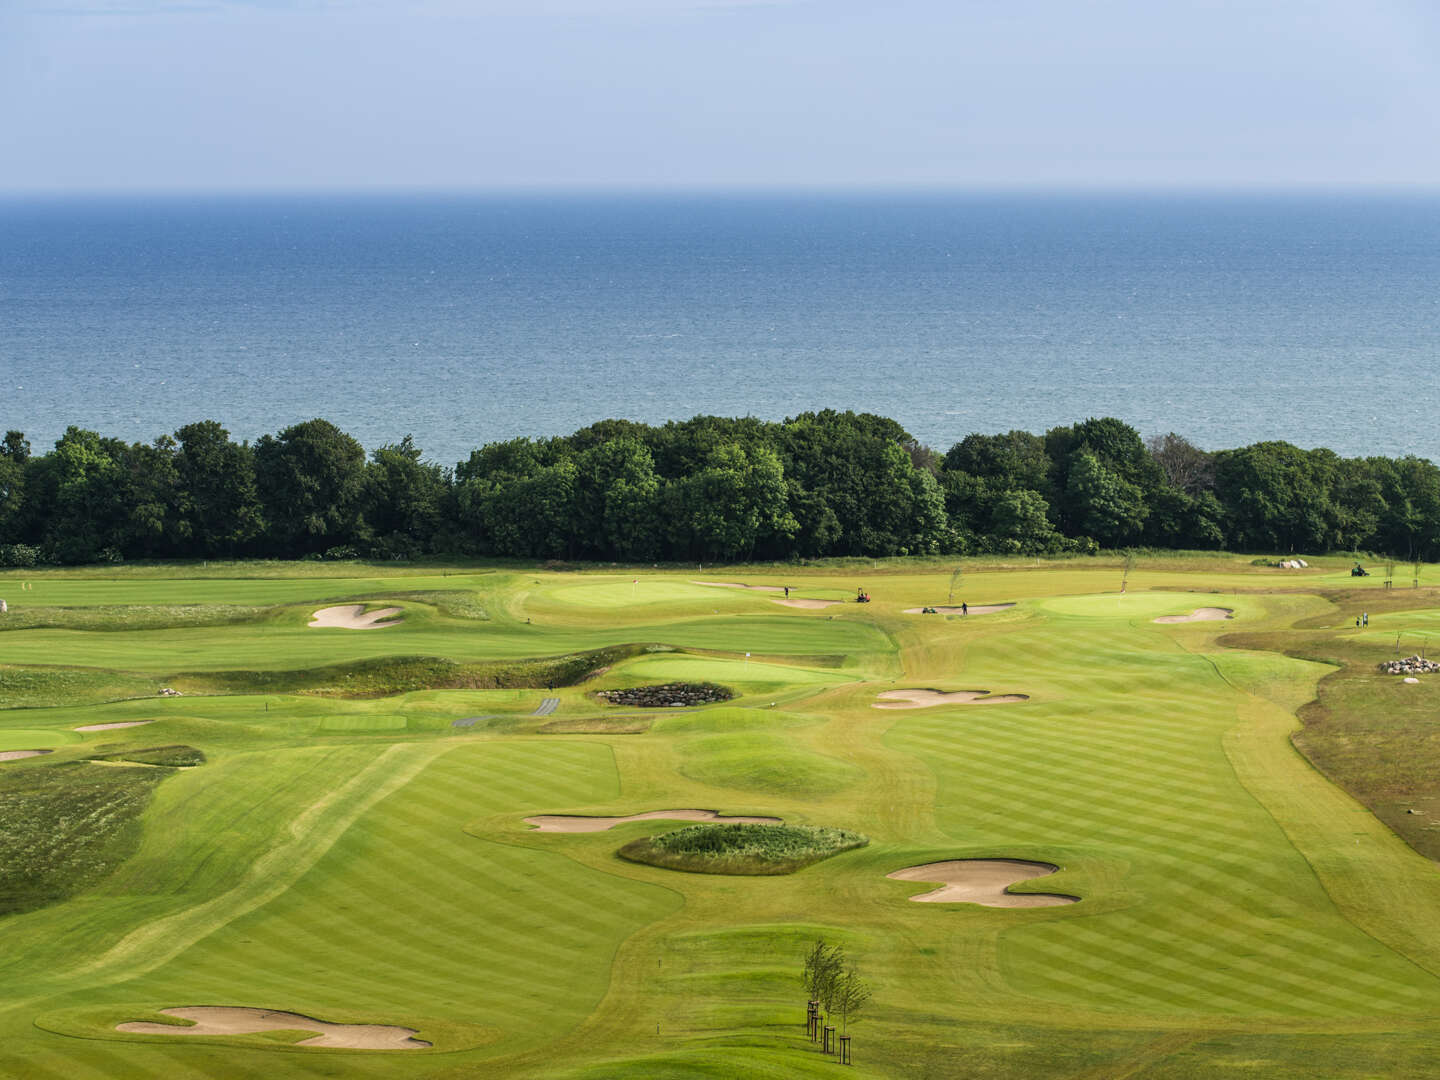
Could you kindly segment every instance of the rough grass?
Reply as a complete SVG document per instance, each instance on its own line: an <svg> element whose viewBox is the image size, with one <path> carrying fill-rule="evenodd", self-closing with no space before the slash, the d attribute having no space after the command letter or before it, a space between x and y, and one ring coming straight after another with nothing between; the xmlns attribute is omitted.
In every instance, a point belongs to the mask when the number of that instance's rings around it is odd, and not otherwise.
<svg viewBox="0 0 1440 1080"><path fill-rule="evenodd" d="M842 829L825 827L733 823L692 825L664 834L637 840L623 846L617 854L628 860L686 872L758 876L787 874L837 854L869 844L868 836Z"/></svg>
<svg viewBox="0 0 1440 1080"><path fill-rule="evenodd" d="M7 709L93 703L154 695L164 683L161 678L103 670L54 667L21 667L0 665L0 709Z"/></svg>
<svg viewBox="0 0 1440 1080"><path fill-rule="evenodd" d="M206 760L205 754L201 750L185 745L176 744L156 747L145 747L112 752L97 756L94 760L124 762L172 768L189 768L204 764Z"/></svg>
<svg viewBox="0 0 1440 1080"><path fill-rule="evenodd" d="M425 689L472 690L572 686L593 676L600 670L645 650L643 644L617 646L559 656L486 663L462 663L440 657L389 657L298 670L257 670L175 673L163 681L187 694L301 693L347 697L381 696Z"/></svg>
<svg viewBox="0 0 1440 1080"><path fill-rule="evenodd" d="M1379 673L1377 664L1396 657L1395 635L1399 637L1401 656L1424 648L1427 626L1440 602L1440 590L1424 588L1357 593L1339 590L1325 594L1335 608L1300 622L1297 629L1225 637L1225 641L1333 665L1334 671L1319 682L1315 698L1297 709L1304 727L1292 737L1295 746L1330 779L1350 793L1421 854L1440 860L1440 676L1424 675L1417 684L1405 684L1401 677ZM1355 610L1370 612L1372 633L1356 633L1353 624Z"/></svg>
<svg viewBox="0 0 1440 1080"><path fill-rule="evenodd" d="M137 821L157 786L171 771L159 768L110 768L85 762L73 761L6 769L0 773L0 916L35 910L76 895L105 878L135 850L141 837Z"/></svg>
<svg viewBox="0 0 1440 1080"><path fill-rule="evenodd" d="M450 617L474 620L488 620L490 616L487 609L476 592L457 590L435 590L417 591L388 592L360 598L372 603L396 600L409 600L431 605Z"/></svg>
<svg viewBox="0 0 1440 1080"><path fill-rule="evenodd" d="M38 607L16 606L0 618L0 632L43 628L94 631L117 631L219 626L263 619L274 609L224 604L106 605L87 607Z"/></svg>

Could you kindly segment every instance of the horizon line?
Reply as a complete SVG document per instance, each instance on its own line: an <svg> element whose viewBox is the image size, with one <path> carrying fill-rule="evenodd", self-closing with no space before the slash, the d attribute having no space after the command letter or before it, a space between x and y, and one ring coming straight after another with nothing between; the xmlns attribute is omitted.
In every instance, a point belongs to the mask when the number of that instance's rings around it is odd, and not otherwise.
<svg viewBox="0 0 1440 1080"><path fill-rule="evenodd" d="M506 197L748 195L864 195L869 194L1015 196L1078 195L1152 195L1189 196L1302 194L1323 195L1398 194L1440 194L1440 181L1243 181L1210 183L1026 182L884 182L769 182L687 183L600 182L590 183L544 182L483 185L435 184L196 186L72 187L61 186L0 188L0 201L58 201L80 199L350 197Z"/></svg>

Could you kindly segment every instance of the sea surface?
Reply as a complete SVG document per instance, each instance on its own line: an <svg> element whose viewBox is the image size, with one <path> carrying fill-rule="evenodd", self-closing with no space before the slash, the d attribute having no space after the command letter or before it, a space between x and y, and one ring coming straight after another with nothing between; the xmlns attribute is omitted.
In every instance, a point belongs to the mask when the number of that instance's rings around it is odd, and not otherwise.
<svg viewBox="0 0 1440 1080"><path fill-rule="evenodd" d="M429 457L450 465L487 441L564 433L609 416L656 422L704 413L776 419L826 407L883 413L941 452L972 431L1036 430L1100 415L1120 416L1147 436L1175 431L1212 450L1275 438L1343 453L1440 456L1440 195L1101 195L787 194L168 197L0 201L0 428L18 428L45 449L71 424L144 442L194 420L215 419L246 440L316 415L330 419L372 449L411 433Z"/></svg>

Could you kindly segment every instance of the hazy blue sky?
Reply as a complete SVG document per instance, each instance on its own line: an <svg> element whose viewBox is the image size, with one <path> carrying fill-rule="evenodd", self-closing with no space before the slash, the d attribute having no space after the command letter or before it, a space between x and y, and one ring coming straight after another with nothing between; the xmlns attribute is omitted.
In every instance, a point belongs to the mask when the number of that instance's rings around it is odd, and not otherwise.
<svg viewBox="0 0 1440 1080"><path fill-rule="evenodd" d="M1440 7L1432 0L634 0L0 0L0 189L286 188L749 185L1222 185L1430 183L1440 177Z"/></svg>

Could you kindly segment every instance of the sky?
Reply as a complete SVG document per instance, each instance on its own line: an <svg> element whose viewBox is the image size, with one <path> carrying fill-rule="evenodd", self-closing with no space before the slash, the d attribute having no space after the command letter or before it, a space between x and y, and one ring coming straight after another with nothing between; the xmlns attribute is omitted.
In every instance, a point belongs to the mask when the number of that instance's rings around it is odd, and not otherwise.
<svg viewBox="0 0 1440 1080"><path fill-rule="evenodd" d="M0 0L0 192L213 190L813 187L1240 187L1431 185L1440 174L1440 6L1429 0L880 0Z"/></svg>

